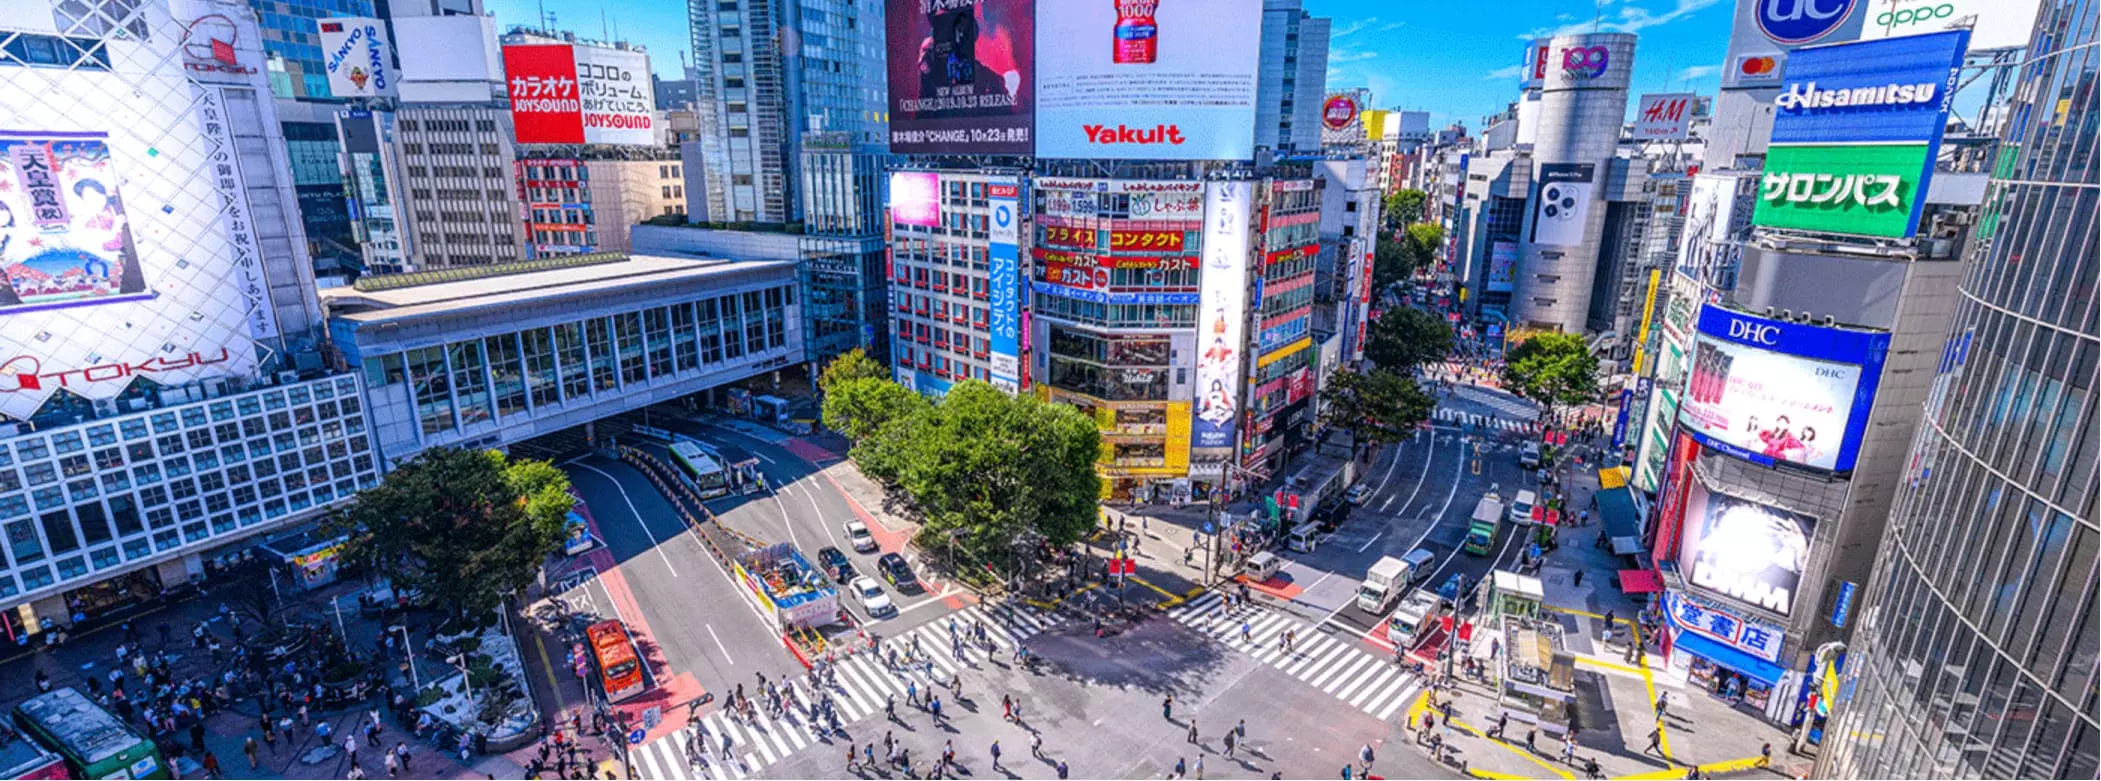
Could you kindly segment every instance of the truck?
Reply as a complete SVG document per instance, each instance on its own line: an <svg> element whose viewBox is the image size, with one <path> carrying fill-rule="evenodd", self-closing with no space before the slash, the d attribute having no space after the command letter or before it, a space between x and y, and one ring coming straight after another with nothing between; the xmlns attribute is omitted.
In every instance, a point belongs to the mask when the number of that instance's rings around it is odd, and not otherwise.
<svg viewBox="0 0 2101 781"><path fill-rule="evenodd" d="M1357 593L1356 601L1359 609L1374 615L1384 613L1408 582L1408 564L1398 557L1384 556L1370 567Z"/></svg>
<svg viewBox="0 0 2101 781"><path fill-rule="evenodd" d="M1409 650L1436 627L1436 622L1443 612L1442 601L1437 595L1423 589L1415 589L1410 591L1397 608L1387 626L1387 639L1399 649Z"/></svg>
<svg viewBox="0 0 2101 781"><path fill-rule="evenodd" d="M1471 518L1468 531L1462 548L1466 553L1485 556L1492 554L1500 526L1504 518L1505 510L1499 494L1490 491L1479 500Z"/></svg>

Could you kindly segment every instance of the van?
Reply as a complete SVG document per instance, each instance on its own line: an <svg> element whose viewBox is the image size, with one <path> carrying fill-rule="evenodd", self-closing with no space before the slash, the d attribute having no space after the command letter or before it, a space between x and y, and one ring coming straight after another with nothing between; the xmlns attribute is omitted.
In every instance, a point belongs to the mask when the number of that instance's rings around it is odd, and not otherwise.
<svg viewBox="0 0 2101 781"><path fill-rule="evenodd" d="M1292 529L1288 537L1288 545L1290 550L1303 553L1311 553L1317 548L1318 538L1322 532L1319 523L1309 521L1298 525Z"/></svg>
<svg viewBox="0 0 2101 781"><path fill-rule="evenodd" d="M1430 575L1436 556L1429 550L1422 548L1416 548L1402 557L1402 561L1407 565L1406 577L1401 586L1410 586L1421 582Z"/></svg>
<svg viewBox="0 0 2101 781"><path fill-rule="evenodd" d="M1244 571L1247 578L1250 582L1264 582L1274 577L1283 564L1283 560L1271 552L1263 551L1255 554L1248 559L1244 565Z"/></svg>
<svg viewBox="0 0 2101 781"><path fill-rule="evenodd" d="M1532 514L1537 501L1536 493L1529 490L1519 490L1507 510L1509 520L1515 524L1532 524Z"/></svg>
<svg viewBox="0 0 2101 781"><path fill-rule="evenodd" d="M1536 442L1526 442L1521 449L1519 456L1519 465L1526 470L1533 470L1542 467L1542 450L1540 444Z"/></svg>

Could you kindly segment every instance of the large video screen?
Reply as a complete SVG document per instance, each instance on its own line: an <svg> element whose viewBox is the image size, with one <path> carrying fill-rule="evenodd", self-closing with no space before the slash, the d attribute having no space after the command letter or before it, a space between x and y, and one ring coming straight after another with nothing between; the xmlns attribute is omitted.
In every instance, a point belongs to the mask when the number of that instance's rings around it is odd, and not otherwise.
<svg viewBox="0 0 2101 781"><path fill-rule="evenodd" d="M1036 29L1040 49L1058 54L1041 62L1038 82L1036 155L1047 158L1219 160L1251 159L1262 5L1260 0L1059 0L1038 5Z"/></svg>
<svg viewBox="0 0 2101 781"><path fill-rule="evenodd" d="M1700 312L1696 345L1679 412L1681 425L1702 443L1718 451L1766 465L1788 464L1826 472L1851 472L1889 343L1888 334L1824 327L1763 318L1708 304Z"/></svg>
<svg viewBox="0 0 2101 781"><path fill-rule="evenodd" d="M105 133L24 133L0 132L0 269L5 275L0 290L0 310L73 306L145 297L148 293L119 186L126 179L113 164Z"/></svg>
<svg viewBox="0 0 2101 781"><path fill-rule="evenodd" d="M1033 106L1035 102L1034 0L888 0L886 25L891 152L901 154L1030 154L1033 147Z"/></svg>
<svg viewBox="0 0 2101 781"><path fill-rule="evenodd" d="M1707 488L1695 475L1688 475L1680 564L1691 585L1784 615L1790 614L1808 556L1815 518Z"/></svg>

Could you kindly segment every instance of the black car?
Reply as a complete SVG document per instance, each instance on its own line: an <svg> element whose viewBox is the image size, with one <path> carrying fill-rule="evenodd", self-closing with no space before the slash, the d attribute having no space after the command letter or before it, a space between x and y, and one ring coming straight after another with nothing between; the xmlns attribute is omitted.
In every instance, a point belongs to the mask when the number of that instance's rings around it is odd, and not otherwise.
<svg viewBox="0 0 2101 781"><path fill-rule="evenodd" d="M1316 506L1312 518L1324 532L1332 532L1347 520L1353 508L1349 503L1338 497L1324 502Z"/></svg>
<svg viewBox="0 0 2101 781"><path fill-rule="evenodd" d="M843 585L849 583L857 574L846 555L836 548L827 546L819 549L817 556L821 570L838 584Z"/></svg>
<svg viewBox="0 0 2101 781"><path fill-rule="evenodd" d="M878 568L884 578L893 586L901 590L919 590L921 587L912 571L908 562L900 555L894 552L883 554L878 561Z"/></svg>

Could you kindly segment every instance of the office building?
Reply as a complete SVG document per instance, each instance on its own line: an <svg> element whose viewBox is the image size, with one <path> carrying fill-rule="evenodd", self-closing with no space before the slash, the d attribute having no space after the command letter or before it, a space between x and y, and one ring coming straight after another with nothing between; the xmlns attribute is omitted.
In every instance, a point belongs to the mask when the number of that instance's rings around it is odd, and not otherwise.
<svg viewBox="0 0 2101 781"><path fill-rule="evenodd" d="M526 254L537 258L597 252L629 252L631 228L647 220L685 216L683 165L671 150L659 148L613 148L584 146L577 149L591 157L526 157L513 163L525 216Z"/></svg>
<svg viewBox="0 0 2101 781"><path fill-rule="evenodd" d="M1018 174L989 171L900 171L891 173L890 193L891 209L888 243L890 254L889 319L896 380L927 395L941 395L956 381L976 378L1014 391L1027 384L1019 365L1019 345L1003 345L995 362L994 350L995 326L1009 339L1018 338L1021 313L1017 221L995 236L991 222L995 196L1015 211L1020 181ZM995 244L1005 257L997 280L993 273Z"/></svg>
<svg viewBox="0 0 2101 781"><path fill-rule="evenodd" d="M1634 57L1636 37L1625 32L1559 36L1543 42L1550 62L1563 62L1562 68L1546 68L1540 90L1530 160L1535 187L1518 245L1518 261L1508 315L1522 328L1580 333L1586 329L1608 221L1607 194L1626 191L1625 180L1611 178L1627 170L1623 162L1615 166L1620 129L1626 113L1628 83ZM1524 136L1527 119L1520 113L1518 132Z"/></svg>
<svg viewBox="0 0 2101 781"><path fill-rule="evenodd" d="M879 0L823 0L795 3L754 0L740 3L688 0L695 65L690 69L702 139L687 164L694 204L689 213L724 222L788 223L801 220L803 134L814 132L845 132L854 146L882 152L888 136L884 108L884 3Z"/></svg>
<svg viewBox="0 0 2101 781"><path fill-rule="evenodd" d="M1327 96L1326 86L1331 20L1305 12L1302 0L1263 0L1254 142L1259 156L1266 150L1275 157L1316 153L1321 147L1322 104Z"/></svg>
<svg viewBox="0 0 2101 781"><path fill-rule="evenodd" d="M132 606L204 576L222 552L242 548L263 534L313 517L377 476L355 375L330 375L308 356L320 329L292 195L292 174L276 133L255 19L238 4L139 2L118 22L65 22L70 11L55 3L18 3L0 23L11 56L0 58L0 115L11 119L0 139L0 179L14 184L0 195L9 213L31 215L29 200L49 198L65 208L42 229L42 250L17 242L0 251L10 281L0 292L0 444L0 527L7 545L0 571L0 630L13 639ZM232 47L186 48L183 40L208 17L227 26L206 32ZM22 60L16 52L66 54L66 61Z"/></svg>
<svg viewBox="0 0 2101 781"><path fill-rule="evenodd" d="M1897 493L1872 571L1861 573L1850 622L1854 626L1814 775L1829 778L2091 778L2097 775L2101 720L2096 711L2097 609L2097 501L2095 367L2101 352L2095 317L2097 186L2089 129L2101 118L2090 55L2101 41L2094 0L2044 2L2027 58L2020 68L1975 240L1969 244L1960 292L1947 303L1954 312L1927 395L1924 419L1891 481Z"/></svg>

